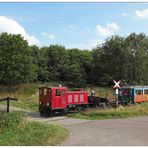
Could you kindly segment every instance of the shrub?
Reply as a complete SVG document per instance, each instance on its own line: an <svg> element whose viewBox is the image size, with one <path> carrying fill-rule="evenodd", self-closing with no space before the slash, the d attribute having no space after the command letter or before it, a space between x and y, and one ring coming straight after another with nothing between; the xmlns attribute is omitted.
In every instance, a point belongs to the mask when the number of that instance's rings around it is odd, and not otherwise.
<svg viewBox="0 0 148 148"><path fill-rule="evenodd" d="M11 129L16 128L17 128L17 127L21 121L22 121L24 116L25 116L25 113L21 112L15 112L17 111L13 112L9 112L9 113L4 111L0 111L0 129L3 130L9 128L13 128Z"/></svg>

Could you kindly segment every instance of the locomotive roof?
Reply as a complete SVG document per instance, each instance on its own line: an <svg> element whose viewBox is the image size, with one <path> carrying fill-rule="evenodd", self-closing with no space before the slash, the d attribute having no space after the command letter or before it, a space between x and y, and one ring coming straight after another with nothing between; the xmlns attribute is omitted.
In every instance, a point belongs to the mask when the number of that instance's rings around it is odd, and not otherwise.
<svg viewBox="0 0 148 148"><path fill-rule="evenodd" d="M135 88L148 88L148 86L122 86L121 89L124 88L130 89Z"/></svg>
<svg viewBox="0 0 148 148"><path fill-rule="evenodd" d="M54 87L48 86L44 86L39 88L45 88L58 89L67 89L67 87Z"/></svg>

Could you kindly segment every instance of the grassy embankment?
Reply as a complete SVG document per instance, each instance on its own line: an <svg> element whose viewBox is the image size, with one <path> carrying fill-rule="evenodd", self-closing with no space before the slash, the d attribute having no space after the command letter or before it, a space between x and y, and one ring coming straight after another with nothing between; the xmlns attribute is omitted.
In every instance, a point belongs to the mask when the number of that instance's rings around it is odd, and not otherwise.
<svg viewBox="0 0 148 148"><path fill-rule="evenodd" d="M9 95L8 90L2 86L0 86L0 98L8 97L9 96L17 98L18 98L18 101L12 101L10 102L11 106L13 106L25 109L32 111L38 111L38 102L39 98L38 93L38 88L42 86L48 85L53 86L58 86L58 83L54 82L50 82L49 84L45 84L35 83L24 84L17 86L17 89L15 89L11 90L11 94ZM98 96L106 97L106 96L111 98L112 96L112 89L107 88L95 87L94 86L95 94ZM90 88L88 87L85 89L90 92ZM0 104L6 104L6 102L0 102ZM64 84L61 85L64 86ZM68 88L71 89L73 88Z"/></svg>
<svg viewBox="0 0 148 148"><path fill-rule="evenodd" d="M138 105L138 104L134 106L127 106L121 109L102 109L98 110L94 109L91 109L84 112L77 113L66 115L69 117L83 119L99 120L104 119L109 119L126 118L131 117L144 116L148 116L148 101L147 103L143 103Z"/></svg>
<svg viewBox="0 0 148 148"><path fill-rule="evenodd" d="M45 123L34 122L30 122L25 119L25 117L24 113L20 112L12 112L8 113L6 112L0 111L0 145L3 146L12 146L10 145L17 146L36 146L51 145L55 145L63 141L69 134L68 135L68 130L62 127Z"/></svg>

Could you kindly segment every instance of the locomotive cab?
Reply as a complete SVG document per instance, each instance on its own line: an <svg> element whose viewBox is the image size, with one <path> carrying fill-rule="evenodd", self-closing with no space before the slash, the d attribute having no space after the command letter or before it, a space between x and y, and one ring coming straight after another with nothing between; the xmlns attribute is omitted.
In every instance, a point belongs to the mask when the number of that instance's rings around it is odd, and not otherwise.
<svg viewBox="0 0 148 148"><path fill-rule="evenodd" d="M39 88L39 111L42 116L44 114L49 115L53 113L53 112L60 111L66 107L66 101L67 87L43 87Z"/></svg>

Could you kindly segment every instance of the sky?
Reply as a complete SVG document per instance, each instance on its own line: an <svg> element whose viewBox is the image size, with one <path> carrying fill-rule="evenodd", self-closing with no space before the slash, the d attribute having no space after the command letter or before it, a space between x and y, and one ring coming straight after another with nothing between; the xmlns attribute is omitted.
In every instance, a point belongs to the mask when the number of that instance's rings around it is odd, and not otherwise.
<svg viewBox="0 0 148 148"><path fill-rule="evenodd" d="M66 2L62 3L58 2L54 3L53 2L39 3L21 3L17 2L13 3L4 3L0 2L0 33L5 32L16 34L20 34L28 41L29 45L36 45L40 47L53 45L54 44L58 44L66 47L67 48L92 49L97 45L102 43L109 37L113 35L117 35L125 37L133 32L140 33L144 33L148 36L148 3L114 3L100 3L102 2L88 3L70 3Z"/></svg>

